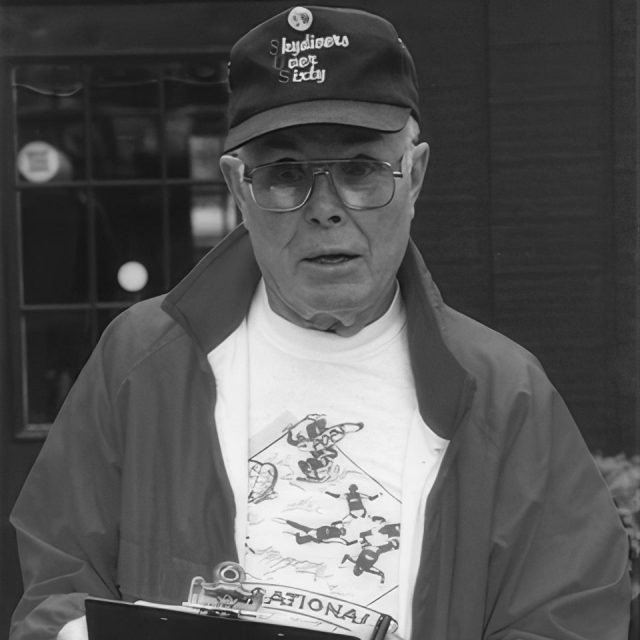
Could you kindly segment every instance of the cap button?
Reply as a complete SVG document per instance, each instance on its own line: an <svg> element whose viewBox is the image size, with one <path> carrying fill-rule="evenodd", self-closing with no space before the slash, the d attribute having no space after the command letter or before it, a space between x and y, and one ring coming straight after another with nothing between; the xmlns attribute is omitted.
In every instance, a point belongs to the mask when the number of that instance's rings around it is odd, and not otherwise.
<svg viewBox="0 0 640 640"><path fill-rule="evenodd" d="M291 27L298 31L305 31L309 29L313 21L313 15L309 9L299 6L291 9L288 15L288 22Z"/></svg>

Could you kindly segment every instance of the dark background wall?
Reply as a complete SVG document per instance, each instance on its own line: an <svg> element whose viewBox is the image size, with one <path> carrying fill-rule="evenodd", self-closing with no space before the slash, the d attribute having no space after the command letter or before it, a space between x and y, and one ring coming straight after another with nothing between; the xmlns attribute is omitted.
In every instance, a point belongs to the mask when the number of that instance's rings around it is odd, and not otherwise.
<svg viewBox="0 0 640 640"><path fill-rule="evenodd" d="M416 234L448 301L527 346L541 359L551 378L565 396L592 450L613 452L634 446L633 370L635 356L633 293L637 280L629 249L637 223L634 212L634 184L620 180L630 172L622 165L633 143L634 52L629 13L622 17L622 4L596 1L494 1L487 3L428 3L424 95L433 153L425 200L425 216L416 223Z"/></svg>
<svg viewBox="0 0 640 640"><path fill-rule="evenodd" d="M567 401L592 451L638 453L638 257L636 77L637 9L633 0L436 0L393 3L374 0L367 2L329 2L367 8L391 19L417 60L425 125L423 136L432 146L431 163L413 232L448 303L510 336L536 353ZM0 6L0 54L4 63L14 56L42 56L203 52L228 46L247 28L291 3L249 2L171 3L111 5L93 1L82 4L16 2ZM17 382L11 377L10 348L16 331L0 313L0 497L1 501L0 578L0 637L21 591L13 535L6 518L40 444L14 441ZM9 291L16 274L3 263L0 299ZM7 166L0 181L0 220L7 209ZM5 226L0 224L0 247L10 240Z"/></svg>

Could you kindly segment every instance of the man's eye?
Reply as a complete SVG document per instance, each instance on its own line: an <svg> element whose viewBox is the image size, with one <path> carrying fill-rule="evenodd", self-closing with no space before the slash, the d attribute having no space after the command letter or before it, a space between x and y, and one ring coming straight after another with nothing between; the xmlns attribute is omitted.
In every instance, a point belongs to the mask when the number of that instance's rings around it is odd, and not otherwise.
<svg viewBox="0 0 640 640"><path fill-rule="evenodd" d="M273 168L273 172L274 178L277 182L289 184L294 184L305 180L305 172L302 167L290 165L281 165Z"/></svg>
<svg viewBox="0 0 640 640"><path fill-rule="evenodd" d="M375 172L375 166L373 163L365 161L360 162L358 161L351 161L351 162L340 165L340 170L346 177L355 178L363 178L368 176Z"/></svg>

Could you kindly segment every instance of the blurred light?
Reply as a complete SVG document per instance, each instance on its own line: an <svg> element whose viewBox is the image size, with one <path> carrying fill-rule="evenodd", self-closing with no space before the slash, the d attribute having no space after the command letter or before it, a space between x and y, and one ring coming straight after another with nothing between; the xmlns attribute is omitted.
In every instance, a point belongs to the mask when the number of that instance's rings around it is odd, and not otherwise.
<svg viewBox="0 0 640 640"><path fill-rule="evenodd" d="M136 261L131 261L123 264L119 269L117 275L117 279L120 286L125 290L131 292L137 292L143 289L146 285L148 281L148 271L142 264Z"/></svg>
<svg viewBox="0 0 640 640"><path fill-rule="evenodd" d="M234 201L230 194L212 193L206 191L202 192L196 192L192 195L191 222L193 241L195 247L212 247L235 226L236 213Z"/></svg>
<svg viewBox="0 0 640 640"><path fill-rule="evenodd" d="M30 182L39 183L47 182L54 179L59 180L71 179L72 175L71 164L68 157L49 143L42 141L32 141L24 146L19 152L17 158L17 166L21 175Z"/></svg>

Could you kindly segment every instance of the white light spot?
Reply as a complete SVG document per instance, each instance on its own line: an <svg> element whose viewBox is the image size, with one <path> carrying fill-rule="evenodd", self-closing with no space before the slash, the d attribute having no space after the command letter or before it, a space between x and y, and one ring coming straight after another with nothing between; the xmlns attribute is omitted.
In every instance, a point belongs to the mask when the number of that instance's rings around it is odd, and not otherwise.
<svg viewBox="0 0 640 640"><path fill-rule="evenodd" d="M36 183L43 183L52 180L61 170L63 161L63 157L60 151L48 143L43 141L34 141L25 145L18 154L17 159L18 170L26 180Z"/></svg>
<svg viewBox="0 0 640 640"><path fill-rule="evenodd" d="M119 269L117 275L117 279L120 286L125 290L129 292L137 292L143 289L146 285L148 281L148 271L142 264L136 261L131 261L123 264Z"/></svg>

